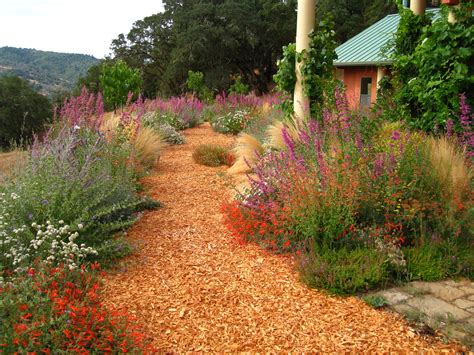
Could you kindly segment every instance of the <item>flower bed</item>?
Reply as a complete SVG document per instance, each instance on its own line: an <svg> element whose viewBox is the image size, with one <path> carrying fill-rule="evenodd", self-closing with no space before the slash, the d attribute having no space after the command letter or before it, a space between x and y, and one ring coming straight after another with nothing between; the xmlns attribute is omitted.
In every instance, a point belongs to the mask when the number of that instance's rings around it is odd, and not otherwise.
<svg viewBox="0 0 474 355"><path fill-rule="evenodd" d="M156 207L157 203L137 194L139 174L153 166L159 155L161 137L140 125L144 105L140 100L119 116L104 117L101 98L83 91L81 95L66 102L52 127L41 139L37 138L29 151L27 160L16 174L0 187L0 328L0 352L41 352L46 353L69 352L142 352L145 348L143 337L135 329L127 315L109 311L102 306L98 297L99 284L96 275L98 263L108 264L129 252L130 248L119 235L138 219L140 211L146 208Z"/></svg>
<svg viewBox="0 0 474 355"><path fill-rule="evenodd" d="M290 123L279 130L271 140L282 142L280 149L268 150L258 158L253 170L256 176L250 179L250 188L224 207L225 223L239 242L255 242L275 252L299 252L302 277L310 284L325 288L336 293L350 293L359 292L399 280L430 280L459 275L473 276L474 267L473 230L472 168L463 151L454 141L447 138L433 138L418 132L411 132L398 123L367 122L364 118L352 115L347 109L342 94L336 93L337 110L325 111L322 122L311 121L298 125ZM377 127L371 131L364 129L369 125Z"/></svg>

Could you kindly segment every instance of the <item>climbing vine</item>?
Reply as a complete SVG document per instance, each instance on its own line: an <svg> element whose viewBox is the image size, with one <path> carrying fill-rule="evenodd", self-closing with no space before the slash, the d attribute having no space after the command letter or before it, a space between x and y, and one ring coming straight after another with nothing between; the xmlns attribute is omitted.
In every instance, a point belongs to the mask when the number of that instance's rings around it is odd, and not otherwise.
<svg viewBox="0 0 474 355"><path fill-rule="evenodd" d="M474 93L474 67L473 54L474 42L473 17L468 15L469 10L467 4L462 4L456 11L457 22L453 24L447 21L447 8L442 9L441 19L432 21L428 14L421 16L416 16L409 9L400 8L400 24L394 40L393 63L393 77L392 81L394 106L398 115L398 119L402 117L410 126L430 132L445 130L447 121L453 121L456 129L461 129L458 114L460 105L458 96L462 93Z"/></svg>
<svg viewBox="0 0 474 355"><path fill-rule="evenodd" d="M326 95L334 90L335 82L333 75L333 63L337 56L335 52L336 44L333 20L329 20L321 21L309 35L310 39L310 48L299 53L296 52L296 45L292 43L283 48L283 58L277 62L278 67L278 71L274 78L275 82L280 90L292 95L296 82L295 68L296 62L304 61L301 69L302 83L305 94L309 97L310 103L310 109L312 117L317 118L321 117L323 106L329 102L333 95ZM287 112L292 113L293 107L293 101L290 99L283 105Z"/></svg>

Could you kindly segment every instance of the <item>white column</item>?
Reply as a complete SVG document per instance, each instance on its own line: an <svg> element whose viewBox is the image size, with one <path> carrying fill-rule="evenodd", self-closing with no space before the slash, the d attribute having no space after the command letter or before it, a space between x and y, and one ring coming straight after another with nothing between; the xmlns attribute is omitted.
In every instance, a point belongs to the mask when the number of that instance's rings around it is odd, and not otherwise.
<svg viewBox="0 0 474 355"><path fill-rule="evenodd" d="M383 78L385 76L384 67L379 66L378 68L377 66L377 89L379 88L379 84L380 82Z"/></svg>
<svg viewBox="0 0 474 355"><path fill-rule="evenodd" d="M426 5L426 0L411 0L410 5L410 10L416 15L421 15L425 13Z"/></svg>
<svg viewBox="0 0 474 355"><path fill-rule="evenodd" d="M314 28L315 18L315 0L298 0L297 26L296 41L296 51L300 52L305 49L308 49L310 40L308 36ZM301 81L301 74L300 70L302 63L296 63L296 79L297 77L294 93L294 111L297 119L302 119L309 114L309 102L308 98L304 93Z"/></svg>

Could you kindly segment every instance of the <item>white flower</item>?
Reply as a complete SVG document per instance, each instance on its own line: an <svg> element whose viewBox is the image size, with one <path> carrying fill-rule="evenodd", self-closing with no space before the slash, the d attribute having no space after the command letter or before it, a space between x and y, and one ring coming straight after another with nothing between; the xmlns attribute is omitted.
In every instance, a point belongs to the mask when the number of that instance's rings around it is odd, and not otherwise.
<svg viewBox="0 0 474 355"><path fill-rule="evenodd" d="M77 125L76 125L72 128L75 130L79 130L81 127Z"/></svg>
<svg viewBox="0 0 474 355"><path fill-rule="evenodd" d="M78 229L83 229L83 227L84 227L82 223L79 223L78 225Z"/></svg>

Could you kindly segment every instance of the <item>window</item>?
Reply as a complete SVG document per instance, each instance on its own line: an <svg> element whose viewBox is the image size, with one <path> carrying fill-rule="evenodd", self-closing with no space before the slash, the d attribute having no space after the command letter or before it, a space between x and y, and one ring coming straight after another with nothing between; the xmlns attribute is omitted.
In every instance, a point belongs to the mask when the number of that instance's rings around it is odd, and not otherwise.
<svg viewBox="0 0 474 355"><path fill-rule="evenodd" d="M360 105L363 106L370 106L371 102L371 100L372 78L363 77L362 79L361 77L360 96Z"/></svg>

